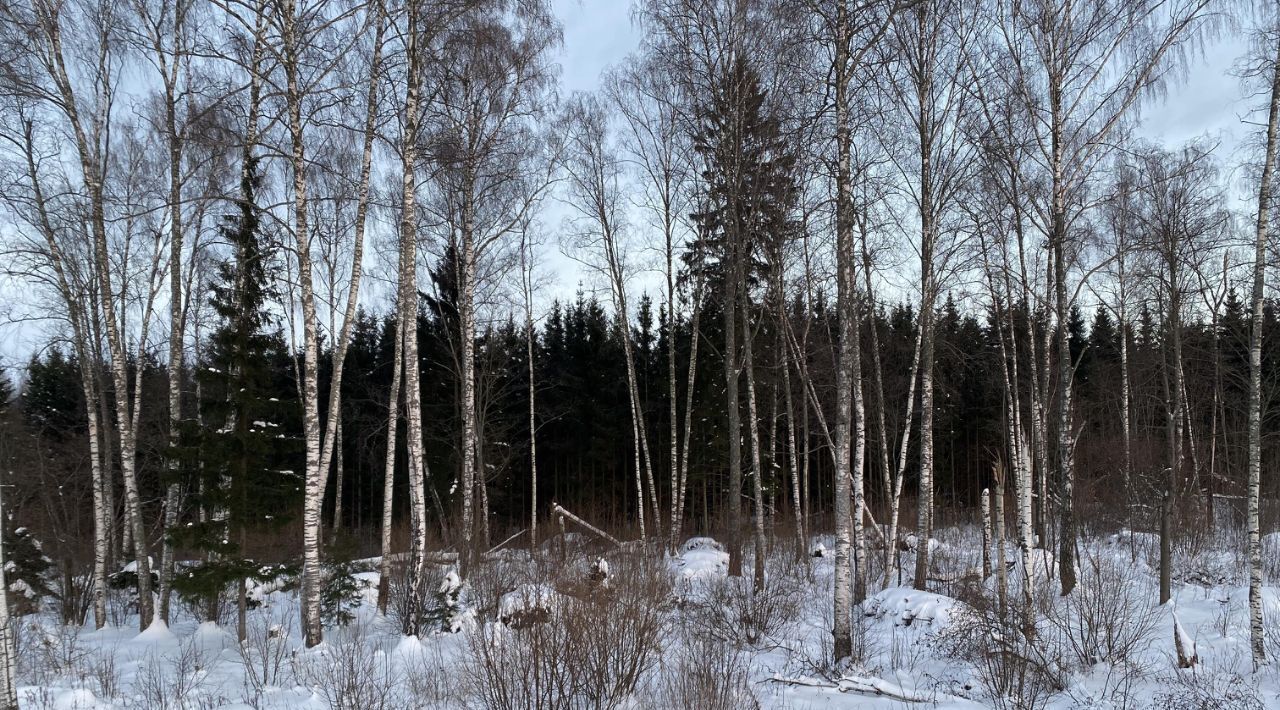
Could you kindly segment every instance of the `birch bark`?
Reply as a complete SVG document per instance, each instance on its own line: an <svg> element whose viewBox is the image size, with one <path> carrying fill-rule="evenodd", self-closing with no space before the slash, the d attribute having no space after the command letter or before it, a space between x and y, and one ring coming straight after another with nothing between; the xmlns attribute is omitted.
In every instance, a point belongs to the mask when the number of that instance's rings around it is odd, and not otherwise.
<svg viewBox="0 0 1280 710"><path fill-rule="evenodd" d="M1252 279L1252 321L1249 354L1248 470L1247 493L1247 538L1246 549L1249 566L1249 584L1250 648L1255 669L1267 663L1262 592L1263 581L1260 515L1262 402L1261 381L1266 262L1266 250L1269 242L1274 168L1280 131L1280 40L1277 40L1271 67L1272 75L1264 157L1258 191L1258 206Z"/></svg>

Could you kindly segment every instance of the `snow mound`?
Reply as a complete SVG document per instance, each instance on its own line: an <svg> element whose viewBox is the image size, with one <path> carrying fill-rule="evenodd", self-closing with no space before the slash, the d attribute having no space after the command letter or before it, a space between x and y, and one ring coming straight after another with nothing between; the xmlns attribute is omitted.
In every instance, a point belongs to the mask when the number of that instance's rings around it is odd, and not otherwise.
<svg viewBox="0 0 1280 710"><path fill-rule="evenodd" d="M682 578L691 578L727 574L729 557L722 544L710 537L694 537L685 542L681 547L681 553L672 560L672 568Z"/></svg>
<svg viewBox="0 0 1280 710"><path fill-rule="evenodd" d="M725 547L720 543L714 539L709 537L691 537L681 547L682 551L686 552L704 550L713 550L721 552L725 552Z"/></svg>
<svg viewBox="0 0 1280 710"><path fill-rule="evenodd" d="M915 551L919 549L919 539L917 535L913 533L909 533L902 538L903 543L908 550ZM944 544L935 538L929 538L927 542L928 550L931 555L945 546Z"/></svg>
<svg viewBox="0 0 1280 710"><path fill-rule="evenodd" d="M52 707L58 710L81 710L85 708L93 708L102 706L94 694L86 689L71 689L59 693L54 700ZM34 698L32 698L31 706L35 706Z"/></svg>
<svg viewBox="0 0 1280 710"><path fill-rule="evenodd" d="M165 622L156 619L143 631L134 637L133 641L148 643L156 643L175 640L176 636L170 630Z"/></svg>
<svg viewBox="0 0 1280 710"><path fill-rule="evenodd" d="M953 615L964 605L953 598L938 594L904 587L895 587L881 591L866 602L865 607L866 616L882 621L890 622L895 626L911 626L918 623L934 628L944 628L950 625Z"/></svg>
<svg viewBox="0 0 1280 710"><path fill-rule="evenodd" d="M547 621L553 612L563 601L562 595L547 584L524 584L503 595L499 603L499 620L510 627L517 628Z"/></svg>
<svg viewBox="0 0 1280 710"><path fill-rule="evenodd" d="M135 560L129 562L120 568L120 572L129 573L137 573L137 562ZM154 569L154 560L148 555L148 563L150 568Z"/></svg>
<svg viewBox="0 0 1280 710"><path fill-rule="evenodd" d="M415 657L423 653L424 647L420 639L415 636L409 635L402 637L392 651L393 655L404 657Z"/></svg>

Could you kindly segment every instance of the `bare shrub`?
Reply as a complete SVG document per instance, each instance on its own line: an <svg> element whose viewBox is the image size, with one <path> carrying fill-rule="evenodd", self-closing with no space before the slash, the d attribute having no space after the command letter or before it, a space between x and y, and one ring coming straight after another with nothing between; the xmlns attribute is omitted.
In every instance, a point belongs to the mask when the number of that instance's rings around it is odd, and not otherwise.
<svg viewBox="0 0 1280 710"><path fill-rule="evenodd" d="M294 657L292 665L296 681L319 695L332 710L387 710L404 706L396 691L403 679L388 653L375 647L370 640L366 623L357 618L343 629L330 643Z"/></svg>
<svg viewBox="0 0 1280 710"><path fill-rule="evenodd" d="M670 708L697 708L701 710L751 710L761 707L749 681L749 667L742 650L687 628L681 634L681 643L676 651L664 659L652 698L645 706L654 710Z"/></svg>
<svg viewBox="0 0 1280 710"><path fill-rule="evenodd" d="M579 598L564 596L549 608L548 620L514 629L500 623L481 624L469 637L467 659L464 666L471 695L486 708L536 710L618 707L631 696L643 675L654 665L660 643L665 604L670 592L670 582L656 563L642 558L626 560L593 594Z"/></svg>
<svg viewBox="0 0 1280 710"><path fill-rule="evenodd" d="M91 652L82 642L79 627L61 624L44 624L37 622L26 626L26 633L20 633L25 639L22 643L25 652L19 655L20 662L28 651L34 659L34 664L37 673L52 673L56 675L77 675L87 660Z"/></svg>
<svg viewBox="0 0 1280 710"><path fill-rule="evenodd" d="M1077 586L1073 593L1047 605L1045 617L1050 626L1061 635L1067 650L1083 670L1103 662L1122 664L1134 662L1149 645L1160 619L1159 609L1151 603L1150 595L1139 589L1128 573L1128 567L1112 557L1104 555L1086 555L1082 562Z"/></svg>
<svg viewBox="0 0 1280 710"><path fill-rule="evenodd" d="M1273 608L1266 611L1270 613L1264 613L1264 638L1268 658L1273 659L1280 658L1280 621L1275 620L1277 610Z"/></svg>
<svg viewBox="0 0 1280 710"><path fill-rule="evenodd" d="M281 614L274 610L251 615L246 623L246 638L237 645L244 687L244 702L256 706L260 703L264 691L273 686L281 686L290 667L289 661L292 655L291 638L296 616L291 608L286 607Z"/></svg>
<svg viewBox="0 0 1280 710"><path fill-rule="evenodd" d="M1170 674L1163 685L1166 689L1156 694L1148 707L1163 710L1263 710L1266 706L1261 697L1259 688L1245 677L1235 674L1219 674L1194 669Z"/></svg>
<svg viewBox="0 0 1280 710"><path fill-rule="evenodd" d="M772 640L784 626L798 617L803 597L803 583L776 559L770 559L766 565L765 581L761 589L755 590L752 579L745 577L711 577L692 580L683 595L688 623L702 633L726 643L758 647Z"/></svg>
<svg viewBox="0 0 1280 710"><path fill-rule="evenodd" d="M83 625L88 616L93 599L92 572L89 566L69 558L61 561L62 573L55 576L61 618L64 623L75 625Z"/></svg>
<svg viewBox="0 0 1280 710"><path fill-rule="evenodd" d="M179 641L176 653L148 652L136 671L130 690L128 707L145 708L153 710L186 710L212 703L215 699L205 698L203 703L201 698L210 665L216 658L207 653L196 637L188 637Z"/></svg>
<svg viewBox="0 0 1280 710"><path fill-rule="evenodd" d="M454 661L451 656L447 661L440 644L434 644L429 651L425 646L420 652L404 656L402 660L404 669L403 677L406 694L405 707L434 708L462 707L458 697L460 693L454 671Z"/></svg>
<svg viewBox="0 0 1280 710"><path fill-rule="evenodd" d="M1045 707L1052 695L1065 689L1067 674L1058 661L1063 651L1051 634L1027 621L1035 618L1034 609L1044 604L1033 599L1031 611L1025 608L1026 601L1015 598L1005 610L988 598L979 599L968 614L955 614L951 628L938 640L941 650L954 658L972 663L979 681L992 707L1002 710L1034 710Z"/></svg>
<svg viewBox="0 0 1280 710"><path fill-rule="evenodd" d="M534 576L529 566L522 561L505 558L494 560L488 560L474 566L465 582L465 600L482 618L492 618L497 614L501 598L524 584L532 582Z"/></svg>
<svg viewBox="0 0 1280 710"><path fill-rule="evenodd" d="M97 694L100 698L109 699L119 697L121 693L121 673L117 663L119 649L117 643L103 648L92 654L86 660L84 671L86 676L94 681L97 690Z"/></svg>

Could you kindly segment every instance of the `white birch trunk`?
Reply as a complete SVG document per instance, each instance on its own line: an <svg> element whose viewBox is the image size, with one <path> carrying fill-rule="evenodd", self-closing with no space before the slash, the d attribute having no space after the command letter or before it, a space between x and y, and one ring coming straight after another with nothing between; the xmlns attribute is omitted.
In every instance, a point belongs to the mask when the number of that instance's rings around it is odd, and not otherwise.
<svg viewBox="0 0 1280 710"><path fill-rule="evenodd" d="M293 221L292 228L302 314L303 356L299 386L303 410L303 437L305 449L303 532L302 617L305 645L310 648L320 643L323 635L320 608L322 573L321 549L323 496L328 471L321 467L323 451L318 389L319 347L318 323L313 284L307 174L307 160L302 107L305 96L300 66L305 43L303 20L295 0L283 0L280 10L281 36L281 63L286 82L285 99L286 125L290 141L290 162L293 198Z"/></svg>
<svg viewBox="0 0 1280 710"><path fill-rule="evenodd" d="M982 577L984 581L991 576L991 562L992 526L990 498L991 494L989 489L984 488L981 495L981 505L982 543L983 547L982 554Z"/></svg>
<svg viewBox="0 0 1280 710"><path fill-rule="evenodd" d="M537 555L538 541L538 490L536 402L536 394L533 301L533 266L527 234L522 234L520 255L521 259L522 294L524 299L527 372L528 380L528 410L530 473L530 549L532 555ZM673 469L673 491L675 473Z"/></svg>
<svg viewBox="0 0 1280 710"><path fill-rule="evenodd" d="M88 126L82 121L79 99L76 95L65 62L65 52L62 43L60 19L56 8L42 8L52 14L42 25L49 52L48 70L61 101L59 106L67 119L76 149L89 202L89 223L93 244L93 265L101 294L101 310L106 329L113 381L116 391L116 418L121 440L122 475L125 487L126 518L133 537L134 552L137 559L139 626L144 630L151 623L154 613L150 574L150 563L141 515L141 506L136 474L136 440L134 436L125 339L120 331L107 251L106 220L104 202L104 169L98 136L103 134L103 124L110 120L109 109L95 111ZM103 35L103 61L109 52L108 39ZM96 91L109 91L110 87L103 84L96 87ZM104 74L98 78L103 82L110 81L111 77ZM99 30L105 35L110 29L102 26Z"/></svg>
<svg viewBox="0 0 1280 710"><path fill-rule="evenodd" d="M380 542L379 582L377 604L380 614L386 616L390 594L390 580L392 573L392 541L394 506L394 486L403 363L403 340L399 335L403 328L403 318L398 318L392 366L393 370L387 413L387 442L385 454Z"/></svg>
<svg viewBox="0 0 1280 710"><path fill-rule="evenodd" d="M1265 287L1266 251L1269 239L1273 173L1280 130L1280 42L1277 42L1271 68L1272 78L1264 159L1258 193L1258 208L1252 280L1252 323L1249 354L1250 374L1249 390L1247 516L1247 556L1249 564L1249 589L1250 649L1255 669L1266 663L1262 590L1263 582L1260 513L1262 393L1261 387L1262 351Z"/></svg>
<svg viewBox="0 0 1280 710"><path fill-rule="evenodd" d="M371 169L374 143L376 137L379 104L378 91L382 68L382 47L386 24L381 3L374 2L370 6L374 16L373 53L370 60L370 69L366 91L366 105L361 164L357 193L357 202L353 233L352 266L347 289L347 298L340 329L335 333L331 324L330 329L334 342L328 405L325 421L320 467L325 474L323 479L327 484L327 473L336 454L334 529L339 528L342 519L343 478L341 405L342 401L341 386L343 379L345 358L349 349L351 334L356 319L362 274L365 232L370 196ZM320 497L324 501L323 488Z"/></svg>
<svg viewBox="0 0 1280 710"><path fill-rule="evenodd" d="M423 453L420 371L417 337L417 180L416 171L418 134L420 115L421 50L418 45L418 10L415 4L408 13L406 93L401 141L402 199L399 230L400 256L397 312L399 320L398 334L402 356L399 362L403 380L406 423L406 445L408 461L411 526L408 585L409 589L409 613L401 630L409 636L422 633L422 612L427 573L426 546L427 541L426 490L427 471ZM467 562L467 548L460 550L463 564Z"/></svg>
<svg viewBox="0 0 1280 710"><path fill-rule="evenodd" d="M853 204L851 165L852 142L849 101L847 94L850 33L848 11L842 1L837 15L834 79L836 122L836 231L838 343L839 355L836 377L836 418L833 454L835 458L834 484L835 547L833 657L838 665L852 658L851 614L852 602L850 483L850 438L853 379L853 352L857 345L853 340L854 297L853 226L850 212Z"/></svg>
<svg viewBox="0 0 1280 710"><path fill-rule="evenodd" d="M748 421L751 448L752 488L754 502L753 559L753 588L758 592L763 591L765 580L765 502L763 492L763 478L757 395L755 383L753 333L748 321L750 310L745 302L741 309L744 318L742 350L747 389ZM744 302L746 300L745 289L742 289Z"/></svg>
<svg viewBox="0 0 1280 710"><path fill-rule="evenodd" d="M10 613L7 596L8 590L4 544L0 541L0 710L18 710L16 676L17 652L15 638L14 620ZM3 505L0 501L0 521L5 520Z"/></svg>
<svg viewBox="0 0 1280 710"><path fill-rule="evenodd" d="M74 346L80 363L80 380L85 406L93 498L93 518L94 522L92 594L95 628L100 629L107 624L106 593L107 564L111 544L110 521L113 511L104 495L106 484L100 447L100 434L98 412L99 396L93 371L94 358L89 346L84 307L68 276L63 254L50 216L36 165L32 127L29 122L24 128L24 142L22 147L32 191L39 230L45 240L50 260L72 329Z"/></svg>

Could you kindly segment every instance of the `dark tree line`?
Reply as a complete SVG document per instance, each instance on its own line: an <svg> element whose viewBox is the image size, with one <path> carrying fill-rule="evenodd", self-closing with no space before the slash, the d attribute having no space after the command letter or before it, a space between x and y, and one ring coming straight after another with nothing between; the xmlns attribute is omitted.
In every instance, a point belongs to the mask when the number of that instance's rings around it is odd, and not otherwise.
<svg viewBox="0 0 1280 710"><path fill-rule="evenodd" d="M266 535L299 513L299 447L279 443L299 440L292 366L276 334L240 353L238 387L228 385L228 351L219 339L183 377L190 389L200 388L204 430L217 432L229 424L235 429L200 445L187 465L200 465L191 505L251 516L234 527L258 542L213 543L210 530L192 526L177 539L183 552L217 551L224 567L233 556L226 546L245 547L264 561L288 561L297 551ZM619 324L595 298L581 292L573 301L554 303L536 333L535 370L539 392L539 497L623 526L635 507L626 387ZM12 524L35 529L70 575L89 558L86 444L78 360L54 342L29 362L16 388L6 379L3 446L10 470L17 472ZM986 486L1003 426L995 335L986 314L964 311L949 297L937 311L938 373L935 421L937 492L946 508L975 506ZM1193 419L1200 431L1218 430L1218 441L1201 440L1196 484L1206 495L1243 496L1249 324L1242 300L1231 290L1214 327L1203 317L1183 327ZM380 517L385 424L395 330L394 317L360 312L350 346L351 375L344 379L343 518L333 524L370 540ZM529 489L524 330L512 320L489 324L476 345L481 355L485 474L495 538L521 528ZM1069 322L1078 389L1082 499L1117 517L1124 508L1119 466L1120 333L1113 315L1101 306L1088 317L1076 310ZM458 470L457 370L452 354L456 320L446 268L434 271L434 295L422 297L418 317L424 421L433 422L424 442L437 496L448 505ZM714 531L724 505L727 418L717 356L707 348L700 362L688 507L692 529ZM1148 499L1160 485L1165 421L1157 379L1164 345L1152 311L1142 309L1128 334L1134 383L1135 499ZM654 432L666 431L665 334L654 325L662 318L645 298L631 327L646 416ZM918 320L910 306L900 305L874 313L887 367L886 399L893 403L906 395L906 370ZM168 476L166 438L162 422L143 422L140 448L146 505L158 506ZM807 506L819 516L831 507L830 460L816 431L802 447L814 471ZM1273 394L1280 379L1280 311L1270 302L1265 312L1264 384ZM779 445L776 460L764 460L765 492L772 515L790 513ZM809 367L820 396L831 397L833 380L831 343L815 338ZM816 333L836 332L832 311L820 299L814 312L793 311L792 318L809 318ZM144 397L161 395L168 375L159 363L143 362ZM226 397L252 386L254 395L235 421L225 419ZM681 371L687 364L690 323L679 318L677 332ZM1211 411L1216 363L1223 381L1222 411ZM870 485L871 508L878 518L886 505L886 491ZM770 397L781 382L764 363L760 386ZM705 317L700 338L719 338L719 318ZM236 507L228 496L248 496L251 489L254 506ZM1273 440L1265 449L1266 461L1278 460L1280 448ZM400 461L396 486L408 486L404 461ZM1265 430L1276 430L1274 407L1270 407ZM782 437L781 423L763 437ZM870 437L871 459L882 442ZM1136 525L1153 526L1152 511ZM656 445L664 454L669 442L658 436ZM332 495L325 514L334 515Z"/></svg>

